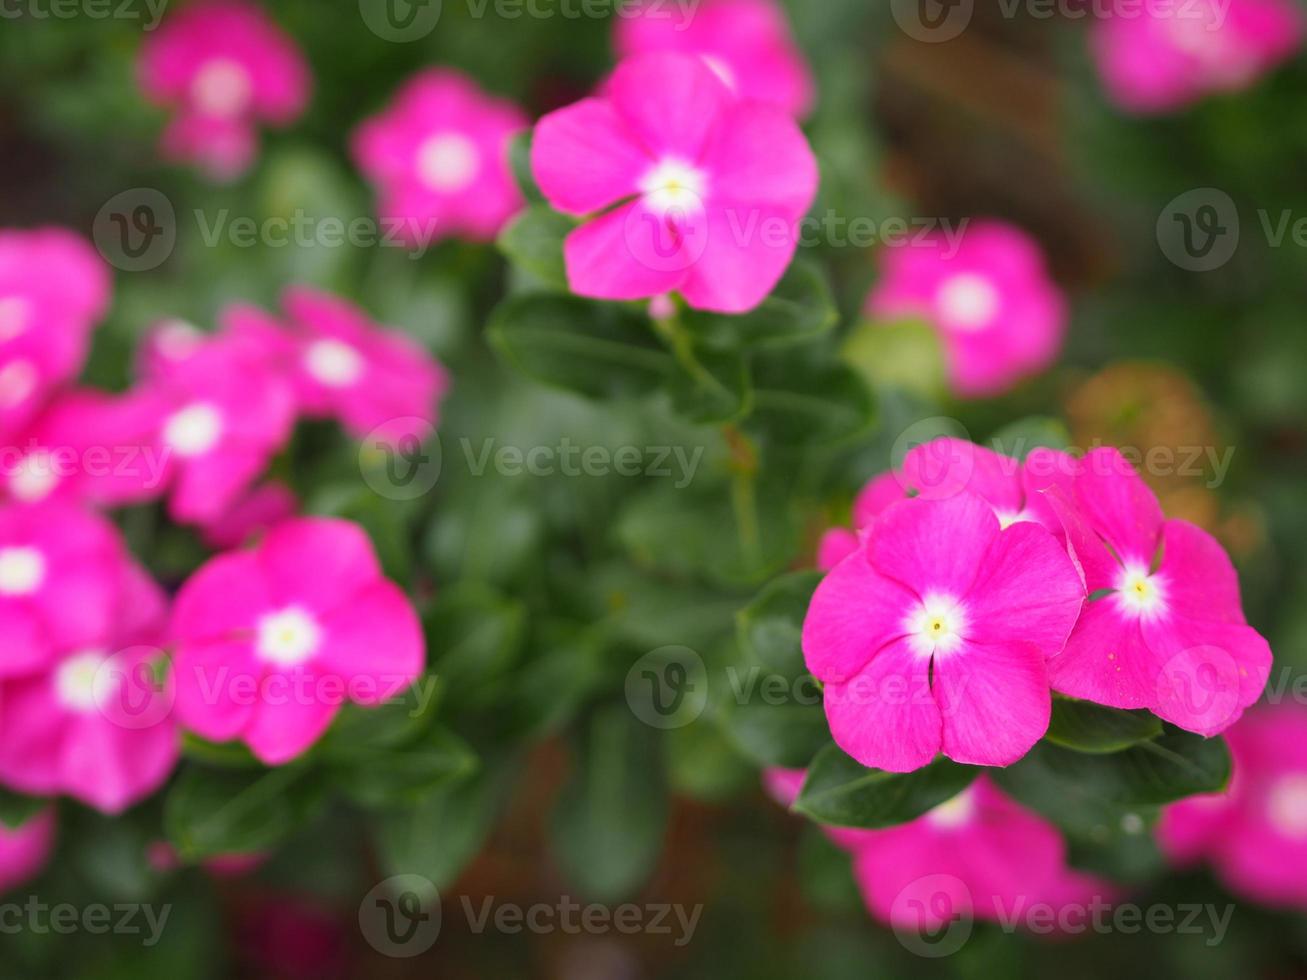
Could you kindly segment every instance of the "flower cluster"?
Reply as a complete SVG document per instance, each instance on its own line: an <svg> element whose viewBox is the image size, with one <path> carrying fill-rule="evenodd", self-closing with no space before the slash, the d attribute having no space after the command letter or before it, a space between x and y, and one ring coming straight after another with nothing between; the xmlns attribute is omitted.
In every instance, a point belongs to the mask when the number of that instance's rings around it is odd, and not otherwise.
<svg viewBox="0 0 1307 980"><path fill-rule="evenodd" d="M1022 463L963 441L943 439L913 449L899 472L873 482L859 498L857 535L841 532L823 541L822 559L831 569L817 590L804 623L803 646L809 670L825 684L825 708L835 741L863 764L901 773L922 767L940 752L961 763L1004 766L1021 758L1047 730L1052 691L1118 708L1145 708L1183 729L1211 736L1229 727L1260 695L1270 672L1270 646L1243 618L1237 576L1223 549L1206 532L1181 520L1166 520L1152 492L1116 450L1101 448L1081 458L1039 449Z"/></svg>

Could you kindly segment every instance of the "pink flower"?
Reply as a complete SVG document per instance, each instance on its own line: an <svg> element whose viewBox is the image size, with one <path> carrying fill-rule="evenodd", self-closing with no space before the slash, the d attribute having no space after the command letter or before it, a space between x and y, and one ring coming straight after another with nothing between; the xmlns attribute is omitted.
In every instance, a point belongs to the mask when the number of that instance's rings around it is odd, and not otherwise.
<svg viewBox="0 0 1307 980"><path fill-rule="evenodd" d="M1180 109L1212 93L1242 90L1297 51L1301 43L1304 17L1293 0L1230 0L1226 5L1206 4L1179 5L1164 12L1147 8L1122 9L1098 21L1091 36L1091 49L1110 98L1126 110L1139 113L1157 113Z"/></svg>
<svg viewBox="0 0 1307 980"><path fill-rule="evenodd" d="M61 653L96 646L107 636L118 613L119 591L125 552L118 531L104 518L62 501L32 505L0 504L0 679L47 670Z"/></svg>
<svg viewBox="0 0 1307 980"><path fill-rule="evenodd" d="M141 86L150 100L178 111L163 135L162 150L169 159L196 162L220 180L238 176L253 160L257 145L257 122L285 127L304 112L311 84L308 68L294 41L274 24L258 6L236 0L201 0L168 17L142 46L139 68Z"/></svg>
<svg viewBox="0 0 1307 980"><path fill-rule="evenodd" d="M26 883L40 872L48 860L53 849L55 836L55 824L54 809L47 807L18 828L9 828L0 824L0 894Z"/></svg>
<svg viewBox="0 0 1307 980"><path fill-rule="evenodd" d="M217 550L236 548L295 514L298 509L298 500L291 489L279 481L271 480L253 489L221 516L201 528L201 534L206 543Z"/></svg>
<svg viewBox="0 0 1307 980"><path fill-rule="evenodd" d="M959 916L1001 922L1019 921L1034 906L1046 904L1056 909L1103 904L1114 889L1108 883L1071 869L1067 864L1065 843L1059 831L1042 817L1022 807L981 777L952 799L909 822L879 831L825 827L832 841L853 855L855 875L870 913L882 922L910 930L933 931ZM787 807L798 794L804 775L802 771L772 770L765 775L770 792Z"/></svg>
<svg viewBox="0 0 1307 980"><path fill-rule="evenodd" d="M289 439L295 418L295 400L289 383L260 360L232 343L212 342L145 382L123 399L119 427L156 462L154 475L142 474L153 486L140 486L141 493L170 491L169 512L179 522L204 524L217 519L233 507Z"/></svg>
<svg viewBox="0 0 1307 980"><path fill-rule="evenodd" d="M1234 759L1234 776L1226 793L1185 799L1165 807L1157 835L1166 854L1179 865L1206 858L1233 891L1259 903L1307 909L1307 710L1299 704L1287 703L1253 710L1225 733Z"/></svg>
<svg viewBox="0 0 1307 980"><path fill-rule="evenodd" d="M836 744L864 765L897 772L912 771L929 763L939 752L961 763L1004 766L1019 760L1046 731L1052 706L1045 660L1061 650L1076 621L1086 592L1074 565L1051 532L1028 521L1002 529L989 504L979 497L965 492L945 500L910 499L894 504L876 519L874 529L857 550L828 573L816 590L803 626L803 647L809 671L824 683L825 710Z"/></svg>
<svg viewBox="0 0 1307 980"><path fill-rule="evenodd" d="M855 499L853 506L853 530L842 528L831 528L824 533L819 543L816 563L818 570L827 571L858 549L859 533L868 529L878 515L894 503L905 498L905 487L900 474L890 472L875 477L866 484Z"/></svg>
<svg viewBox="0 0 1307 980"><path fill-rule="evenodd" d="M215 335L182 318L168 318L152 325L141 340L137 356L137 369L142 377L149 378L167 375L172 369L198 352L215 339Z"/></svg>
<svg viewBox="0 0 1307 980"><path fill-rule="evenodd" d="M203 868L216 878L240 878L252 873L265 863L269 856L266 852L237 853L219 854L202 862ZM173 872L181 868L182 864L174 847L168 841L158 840L150 843L146 850L146 860L151 869L161 873Z"/></svg>
<svg viewBox="0 0 1307 980"><path fill-rule="evenodd" d="M367 705L381 704L413 680L423 669L426 648L417 615L401 589L384 578L368 536L358 526L338 519L305 518L286 521L270 531L255 548L221 555L201 567L182 587L175 602L171 630L175 646L176 711L183 726L216 742L240 739L265 763L279 766L306 751L326 729L345 700Z"/></svg>
<svg viewBox="0 0 1307 980"><path fill-rule="evenodd" d="M883 277L867 299L867 314L877 318L923 317L941 336L951 384L959 396L971 398L999 395L1020 381L1049 367L1061 348L1067 320L1066 303L1060 291L1049 278L1038 244L1018 228L987 220L970 225L956 245L940 234L884 251Z"/></svg>
<svg viewBox="0 0 1307 980"><path fill-rule="evenodd" d="M93 326L108 308L111 284L108 270L91 245L78 236L56 227L28 231L0 230L0 437L9 439L33 419L52 390L79 374L86 355Z"/></svg>
<svg viewBox="0 0 1307 980"><path fill-rule="evenodd" d="M1074 481L1074 499L1056 488L1047 496L1066 525L1068 544L1092 596L1063 651L1049 662L1049 675L1055 691L1118 708L1145 708L1182 728L1210 736L1225 729L1260 696L1269 675L1272 654L1266 640L1245 623L1236 572L1224 550L1208 533L1185 521L1165 519L1155 495L1117 450L1105 447L1087 454Z"/></svg>
<svg viewBox="0 0 1307 980"><path fill-rule="evenodd" d="M362 172L380 191L379 213L388 232L415 246L452 236L482 241L494 239L501 227L525 204L511 172L507 153L512 136L529 128L527 119L516 106L483 93L468 77L449 69L429 69L418 74L400 89L392 106L358 127L352 141L352 154Z"/></svg>
<svg viewBox="0 0 1307 980"><path fill-rule="evenodd" d="M728 313L741 313L756 307L771 291L791 261L797 246L797 225L814 198L818 182L817 162L796 123L779 108L737 97L699 57L665 52L623 61L602 93L547 115L538 123L532 148L532 169L546 199L561 212L591 218L569 234L564 247L570 289L581 296L610 300L639 300L676 290L691 307Z"/></svg>
<svg viewBox="0 0 1307 980"><path fill-rule="evenodd" d="M154 679L165 657L157 645L166 616L166 600L161 590L142 569L124 562L114 579L113 616L96 635L60 645L55 663L47 669L6 679L0 686L0 782L23 793L40 796L66 794L108 813L117 813L159 788L174 768L180 752L180 740L170 716L169 689Z"/></svg>
<svg viewBox="0 0 1307 980"><path fill-rule="evenodd" d="M743 96L772 104L800 118L810 112L814 99L814 85L809 68L793 40L783 13L773 0L715 0L698 5L691 11L675 11L667 4L648 2L619 17L615 38L620 58L656 52L673 51L700 55L728 86Z"/></svg>
<svg viewBox="0 0 1307 980"><path fill-rule="evenodd" d="M384 424L391 439L406 433L424 437L424 428L436 423L438 401L449 385L447 372L433 356L402 332L377 325L364 311L340 298L298 286L286 291L282 300L290 321L288 329L260 310L235 306L224 313L226 332L252 349L261 345L266 359L292 379L300 412L311 417L336 417L350 434L360 439Z"/></svg>

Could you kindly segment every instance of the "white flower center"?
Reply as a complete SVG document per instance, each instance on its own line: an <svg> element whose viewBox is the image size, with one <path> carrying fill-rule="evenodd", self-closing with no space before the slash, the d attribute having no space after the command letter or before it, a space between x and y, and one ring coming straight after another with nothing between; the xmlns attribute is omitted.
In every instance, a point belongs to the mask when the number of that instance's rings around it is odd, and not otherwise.
<svg viewBox="0 0 1307 980"><path fill-rule="evenodd" d="M904 625L913 647L918 654L924 656L949 653L959 648L964 639L963 632L967 622L965 611L961 603L951 597L938 594L931 594L926 596L919 607L909 615Z"/></svg>
<svg viewBox="0 0 1307 980"><path fill-rule="evenodd" d="M256 645L258 655L263 659L282 667L291 667L302 663L312 657L319 647L322 637L321 629L316 620L311 614L299 607L289 607L277 612L264 615L259 621Z"/></svg>
<svg viewBox="0 0 1307 980"><path fill-rule="evenodd" d="M968 789L930 810L926 815L927 820L936 827L947 829L953 829L969 823L975 811L975 805L972 793Z"/></svg>
<svg viewBox="0 0 1307 980"><path fill-rule="evenodd" d="M44 499L58 485L60 476L56 462L53 456L48 450L38 449L24 456L14 467L10 473L8 482L10 491L14 497L23 502L34 502Z"/></svg>
<svg viewBox="0 0 1307 980"><path fill-rule="evenodd" d="M67 709L82 713L92 713L112 695L115 684L114 672L100 670L109 657L104 651L88 650L70 656L57 669L54 679L57 701Z"/></svg>
<svg viewBox="0 0 1307 980"><path fill-rule="evenodd" d="M688 163L674 158L667 158L660 162L641 179L639 188L650 208L663 216L670 212L690 212L702 209L704 196L707 190L708 178L703 171Z"/></svg>
<svg viewBox="0 0 1307 980"><path fill-rule="evenodd" d="M1307 774L1297 773L1281 777L1271 788L1267 802L1267 815L1273 826L1284 836L1293 839L1307 839Z"/></svg>
<svg viewBox="0 0 1307 980"><path fill-rule="evenodd" d="M364 360L356 349L348 344L334 339L325 339L313 342L305 351L305 365L308 372L320 383L329 387L342 388L352 386L363 374Z"/></svg>
<svg viewBox="0 0 1307 980"><path fill-rule="evenodd" d="M453 193L466 189L475 181L481 166L480 153L472 140L460 133L448 132L431 136L420 145L417 157L417 168L420 179L432 190L445 193Z"/></svg>
<svg viewBox="0 0 1307 980"><path fill-rule="evenodd" d="M939 313L946 326L966 332L981 331L990 326L998 311L1000 304L999 292L990 280L982 275L971 273L961 273L947 279L939 287L935 298Z"/></svg>
<svg viewBox="0 0 1307 980"><path fill-rule="evenodd" d="M190 322L179 319L167 320L159 326L154 336L154 347L160 355L171 361L180 361L192 355L202 344L205 336L204 332Z"/></svg>
<svg viewBox="0 0 1307 980"><path fill-rule="evenodd" d="M0 549L0 595L13 596L31 595L39 589L45 577L46 565L44 557L41 552L34 548L26 546L14 546Z"/></svg>
<svg viewBox="0 0 1307 980"><path fill-rule="evenodd" d="M1000 524L1001 529L1005 529L1015 524L1025 522L1031 522L1033 519L1027 510L1023 510L1018 512L995 510L995 514Z"/></svg>
<svg viewBox="0 0 1307 980"><path fill-rule="evenodd" d="M726 61L714 55L700 53L700 57L707 65L721 80L727 87L734 91L738 89L737 77L734 71Z"/></svg>
<svg viewBox="0 0 1307 980"><path fill-rule="evenodd" d="M0 297L0 342L8 341L22 334L29 326L31 311L30 303L24 298L17 296Z"/></svg>
<svg viewBox="0 0 1307 980"><path fill-rule="evenodd" d="M204 115L228 119L240 116L249 106L253 91L252 81L244 66L232 59L220 57L207 61L194 76L191 87L191 94L195 107Z"/></svg>
<svg viewBox="0 0 1307 980"><path fill-rule="evenodd" d="M35 367L28 360L15 360L0 368L0 408L13 408L26 401L37 387L39 377Z"/></svg>
<svg viewBox="0 0 1307 980"><path fill-rule="evenodd" d="M1140 618L1151 618L1166 611L1164 582L1158 577L1149 573L1148 569L1138 566L1129 566L1123 570L1117 586L1117 595L1118 601L1123 610Z"/></svg>
<svg viewBox="0 0 1307 980"><path fill-rule="evenodd" d="M218 409L207 403L197 402L186 406L170 416L164 426L163 439L167 446L182 457L193 457L202 455L213 449L220 439L223 431L223 419Z"/></svg>

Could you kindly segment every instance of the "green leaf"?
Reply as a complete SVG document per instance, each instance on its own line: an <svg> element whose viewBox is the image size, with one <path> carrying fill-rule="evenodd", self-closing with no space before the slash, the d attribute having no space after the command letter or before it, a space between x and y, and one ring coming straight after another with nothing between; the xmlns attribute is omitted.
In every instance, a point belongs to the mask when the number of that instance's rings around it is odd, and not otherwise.
<svg viewBox="0 0 1307 980"><path fill-rule="evenodd" d="M627 896L642 884L652 870L662 843L668 807L665 773L657 731L640 723L625 706L609 705L593 715L576 754L576 774L562 791L553 815L552 836L557 855L568 876L585 895L600 901L615 901Z"/></svg>
<svg viewBox="0 0 1307 980"><path fill-rule="evenodd" d="M803 787L793 809L825 824L865 828L882 828L910 821L952 798L968 786L980 772L979 768L959 764L942 757L916 772L900 774L865 768L833 745L828 745L813 760Z"/></svg>
<svg viewBox="0 0 1307 980"><path fill-rule="evenodd" d="M801 446L827 445L844 441L869 430L875 416L875 404L872 394L857 373L844 363L812 356L797 356L792 352L771 352L755 358L753 366L754 408L746 424L751 430L759 430L779 444Z"/></svg>
<svg viewBox="0 0 1307 980"><path fill-rule="evenodd" d="M1225 741L1168 729L1159 737L1111 754L1090 754L1043 742L1015 765L995 771L994 777L1009 794L1074 833L1099 836L1107 832L1115 833L1125 818L1191 795L1219 792L1228 784L1232 764Z"/></svg>
<svg viewBox="0 0 1307 980"><path fill-rule="evenodd" d="M671 355L658 344L647 318L627 307L593 302L576 297L551 294L529 294L511 298L500 305L490 317L488 339L515 367L542 383L598 400L645 395L661 387L671 374L674 362Z"/></svg>
<svg viewBox="0 0 1307 980"><path fill-rule="evenodd" d="M1060 746L1082 752L1099 754L1116 752L1161 735L1163 730L1160 720L1146 711L1127 711L1106 707L1088 702L1055 696L1049 729L1045 736L1048 741Z"/></svg>
<svg viewBox="0 0 1307 980"><path fill-rule="evenodd" d="M819 264L802 259L793 262L773 291L756 309L741 315L730 315L690 309L683 314L682 323L698 344L707 347L730 349L775 346L804 341L821 335L833 328L838 318L828 284Z"/></svg>
<svg viewBox="0 0 1307 980"><path fill-rule="evenodd" d="M677 364L671 378L672 406L677 413L695 424L721 423L739 418L746 410L750 401L749 371L745 358L736 352L701 350L695 352L695 362L691 365Z"/></svg>
<svg viewBox="0 0 1307 980"><path fill-rule="evenodd" d="M497 695L499 683L506 677L520 656L526 633L526 609L520 601L503 596L493 589L472 582L442 592L424 621L432 667L446 690L458 692L457 698L451 699L450 709L460 711Z"/></svg>
<svg viewBox="0 0 1307 980"><path fill-rule="evenodd" d="M272 849L313 814L325 799L321 783L302 765L294 764L271 770L223 770L189 765L173 784L165 800L164 829L183 861L193 862L221 854L240 854Z"/></svg>
<svg viewBox="0 0 1307 980"><path fill-rule="evenodd" d="M760 668L754 665L730 680L731 700L721 703L719 710L723 729L740 752L758 765L798 769L807 767L830 740L829 724L822 707L820 690L811 678L796 682L775 674L762 674Z"/></svg>
<svg viewBox="0 0 1307 980"><path fill-rule="evenodd" d="M11 829L15 829L25 824L51 802L47 799L25 796L4 788L0 787L0 824Z"/></svg>
<svg viewBox="0 0 1307 980"><path fill-rule="evenodd" d="M477 757L467 744L451 733L439 727L434 727L415 742L400 747L377 751L360 750L354 757L334 758L329 768L334 777L333 781L347 797L362 806L375 808L414 803L439 785L470 773L477 766Z"/></svg>
<svg viewBox="0 0 1307 980"><path fill-rule="evenodd" d="M770 670L784 672L787 676L796 677L805 670L801 644L802 628L812 596L823 575L816 571L800 571L783 576L768 584L749 605L739 612L736 617L737 637L742 651L751 661Z"/></svg>
<svg viewBox="0 0 1307 980"><path fill-rule="evenodd" d="M392 698L396 702L369 707L350 703L344 706L326 734L314 748L315 757L326 759L350 759L396 749L419 738L430 728L445 687L437 676L425 674Z"/></svg>
<svg viewBox="0 0 1307 980"><path fill-rule="evenodd" d="M571 220L545 205L534 205L521 212L500 232L497 246L513 263L528 272L544 285L567 291L568 285L563 252L563 240L575 227Z"/></svg>
<svg viewBox="0 0 1307 980"><path fill-rule="evenodd" d="M513 136L509 146L509 163L515 181L529 202L538 202L542 200L543 196L534 178L531 165L531 149L533 134L529 131Z"/></svg>

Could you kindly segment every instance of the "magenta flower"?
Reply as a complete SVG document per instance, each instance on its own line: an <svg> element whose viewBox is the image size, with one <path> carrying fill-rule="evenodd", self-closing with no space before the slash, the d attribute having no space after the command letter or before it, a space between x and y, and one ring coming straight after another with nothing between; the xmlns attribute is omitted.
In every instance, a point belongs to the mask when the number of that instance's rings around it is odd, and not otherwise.
<svg viewBox="0 0 1307 980"><path fill-rule="evenodd" d="M162 151L170 159L198 164L217 179L232 179L248 168L257 149L257 122L279 127L290 124L305 110L311 82L308 67L292 38L276 26L258 6L238 0L201 0L168 17L142 46L139 65L140 84L153 102L175 109L176 115L163 134Z"/></svg>
<svg viewBox="0 0 1307 980"><path fill-rule="evenodd" d="M1110 98L1123 108L1135 113L1158 113L1180 109L1213 93L1245 90L1261 76L1294 54L1301 45L1304 18L1298 5L1290 0L1230 0L1225 4L1178 4L1164 11L1135 7L1098 20L1091 36L1091 50Z"/></svg>
<svg viewBox="0 0 1307 980"><path fill-rule="evenodd" d="M149 379L123 399L120 424L156 463L151 472L142 472L140 492L170 493L169 512L177 522L206 524L226 513L254 482L289 439L295 416L295 400L289 383L256 358L232 343L208 343L192 356L179 360L171 369Z"/></svg>
<svg viewBox="0 0 1307 980"><path fill-rule="evenodd" d="M742 96L778 106L789 113L802 118L811 110L815 93L811 73L790 32L785 16L774 0L710 0L689 11L673 10L669 4L647 2L619 17L615 37L619 57L626 58L655 52L672 51L700 55L730 88Z"/></svg>
<svg viewBox="0 0 1307 980"><path fill-rule="evenodd" d="M114 526L100 516L67 503L54 501L35 505L0 504L0 679L48 669L60 653L96 646L109 632L116 613L125 554L120 536Z"/></svg>
<svg viewBox="0 0 1307 980"><path fill-rule="evenodd" d="M74 644L62 643L52 668L7 679L0 685L0 783L26 794L43 796L65 794L107 813L118 813L157 790L171 773L180 755L180 740L172 717L169 685L156 679L165 659L158 645L168 613L164 594L143 569L124 563L115 577L113 617L100 633Z"/></svg>
<svg viewBox="0 0 1307 980"><path fill-rule="evenodd" d="M176 715L184 727L211 741L241 740L266 764L279 766L306 751L327 728L345 700L372 706L391 698L420 674L425 662L425 644L418 617L402 590L384 578L370 541L360 527L338 519L303 518L286 521L270 531L255 548L221 555L201 567L182 587L175 602L170 632L175 646Z"/></svg>
<svg viewBox="0 0 1307 980"><path fill-rule="evenodd" d="M794 120L776 107L738 98L699 57L665 52L633 58L620 64L603 93L544 116L536 127L531 166L545 198L559 211L590 218L569 234L564 245L567 273L572 292L599 300L639 300L677 291L691 307L736 314L755 308L771 291L796 253L799 223L815 196L819 175L815 158Z"/></svg>
<svg viewBox="0 0 1307 980"><path fill-rule="evenodd" d="M1258 903L1307 909L1307 710L1299 704L1287 703L1253 710L1225 733L1234 759L1234 776L1225 794L1194 797L1166 806L1158 827L1158 838L1166 854L1179 865L1206 858L1233 891Z"/></svg>
<svg viewBox="0 0 1307 980"><path fill-rule="evenodd" d="M853 529L839 527L831 528L824 532L819 542L816 563L818 570L828 571L857 549L861 534L870 528L876 517L894 503L905 498L905 486L899 473L883 473L869 481L855 498L852 509Z"/></svg>
<svg viewBox="0 0 1307 980"><path fill-rule="evenodd" d="M449 69L429 69L418 74L400 89L391 107L364 122L353 135L352 153L356 163L380 193L379 213L387 232L414 246L453 236L480 241L493 240L503 225L525 204L511 172L508 155L510 139L530 126L525 116L516 106L482 92L468 77Z"/></svg>
<svg viewBox="0 0 1307 980"><path fill-rule="evenodd" d="M10 440L35 417L51 392L80 373L94 325L108 308L111 285L108 269L91 245L78 236L56 227L28 231L0 230L0 437Z"/></svg>
<svg viewBox="0 0 1307 980"><path fill-rule="evenodd" d="M1155 495L1117 450L1103 447L1085 456L1074 484L1074 499L1057 488L1047 495L1066 525L1068 544L1092 596L1063 651L1048 663L1053 689L1071 696L1119 708L1145 708L1181 728L1209 736L1224 730L1260 696L1269 675L1272 654L1266 640L1245 623L1236 572L1222 547L1208 533L1183 520L1166 520Z"/></svg>
<svg viewBox="0 0 1307 980"><path fill-rule="evenodd" d="M1013 921L1036 905L1086 907L1091 901L1105 902L1116 890L1107 882L1076 871L1067 864L1065 843L1059 831L1042 817L1016 803L982 777L953 798L906 824L879 830L825 827L829 839L853 856L855 876L870 913L884 923L917 931L934 931L959 916L992 921ZM787 807L797 797L805 775L801 770L768 770L763 776L770 794Z"/></svg>
<svg viewBox="0 0 1307 980"><path fill-rule="evenodd" d="M912 243L886 249L883 260L883 277L868 297L866 313L878 319L923 317L941 336L951 386L960 397L973 398L995 396L1050 366L1061 348L1068 316L1063 295L1049 277L1037 242L1015 227L993 221L972 223L955 243L939 232Z"/></svg>
<svg viewBox="0 0 1307 980"><path fill-rule="evenodd" d="M963 492L947 500L905 499L882 513L859 549L828 573L816 590L803 626L803 647L809 672L823 682L826 715L836 744L864 765L901 773L921 768L941 752L962 763L1005 766L1019 760L1046 731L1052 706L1045 660L1061 650L1076 621L1086 593L1078 572L1054 536L1039 525L1024 522L1002 529L990 506L978 496Z"/></svg>
<svg viewBox="0 0 1307 980"><path fill-rule="evenodd" d="M281 481L271 480L253 489L218 518L200 528L205 543L217 550L227 550L239 547L297 513L299 503L293 491Z"/></svg>
<svg viewBox="0 0 1307 980"><path fill-rule="evenodd" d="M55 816L53 808L47 807L17 828L8 828L0 823L0 894L24 884L41 872L53 851L55 836Z"/></svg>

